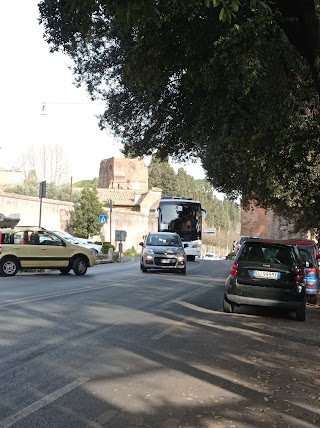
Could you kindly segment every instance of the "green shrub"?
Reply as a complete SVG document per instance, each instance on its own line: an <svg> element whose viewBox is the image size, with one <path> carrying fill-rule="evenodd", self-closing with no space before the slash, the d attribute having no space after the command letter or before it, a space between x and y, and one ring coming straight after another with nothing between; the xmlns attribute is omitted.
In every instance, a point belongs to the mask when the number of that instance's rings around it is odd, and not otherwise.
<svg viewBox="0 0 320 428"><path fill-rule="evenodd" d="M132 245L131 249L125 250L123 254L127 256L134 257L139 257L139 253L137 252L133 246Z"/></svg>
<svg viewBox="0 0 320 428"><path fill-rule="evenodd" d="M103 254L108 254L109 249L112 248L114 252L116 249L114 245L113 245L109 242L104 242L102 245L102 246L101 250Z"/></svg>
<svg viewBox="0 0 320 428"><path fill-rule="evenodd" d="M229 253L226 257L227 260L232 260L234 259L236 255L236 251L233 251Z"/></svg>

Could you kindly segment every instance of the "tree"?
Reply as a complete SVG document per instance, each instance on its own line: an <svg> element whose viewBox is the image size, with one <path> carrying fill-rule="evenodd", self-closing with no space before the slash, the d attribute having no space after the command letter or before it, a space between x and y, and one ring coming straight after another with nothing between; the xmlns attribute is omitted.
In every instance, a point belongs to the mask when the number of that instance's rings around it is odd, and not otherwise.
<svg viewBox="0 0 320 428"><path fill-rule="evenodd" d="M56 144L51 144L49 145L44 145L37 147L33 145L29 146L25 152L21 156L19 160L19 167L26 178L31 171L35 171L41 182L44 180L55 185L60 185L69 180L69 167L68 162L61 146Z"/></svg>
<svg viewBox="0 0 320 428"><path fill-rule="evenodd" d="M270 208L287 217L301 229L316 227L320 224L319 198L316 185L319 181L320 101L320 31L319 16L320 0L241 1L235 0L157 0L115 1L43 0L40 4L41 21L45 27L45 37L53 51L62 48L75 61L74 74L78 85L85 84L91 96L103 98L106 102L106 110L99 122L101 129L111 126L116 136L123 138L125 155L140 156L156 153L162 160L169 155L184 160L199 156L213 187L234 199L241 194L244 205L254 198L263 207Z"/></svg>
<svg viewBox="0 0 320 428"><path fill-rule="evenodd" d="M13 185L9 185L4 188L5 192L36 197L39 197L40 183L35 170L31 170L28 174L24 180L22 184ZM66 201L70 202L70 184L65 184L57 185L53 183L46 183L46 198L55 200ZM72 202L77 203L80 197L80 192L75 189L72 193Z"/></svg>
<svg viewBox="0 0 320 428"><path fill-rule="evenodd" d="M73 187L86 188L84 187L94 188L98 188L99 186L99 179L97 178L95 178L91 180L82 180L77 182L73 184Z"/></svg>
<svg viewBox="0 0 320 428"><path fill-rule="evenodd" d="M98 196L97 189L92 189L86 188L82 190L82 191L79 203L75 207L75 212L72 221L72 228L75 235L81 238L87 238L95 236L100 234L101 226L99 222L99 217L103 212L103 207L99 200Z"/></svg>
<svg viewBox="0 0 320 428"><path fill-rule="evenodd" d="M172 196L173 192L176 187L176 177L174 169L172 168L167 160L162 161L155 156L153 156L150 163L148 167L148 178L149 188L157 187L162 189L162 194L165 196Z"/></svg>

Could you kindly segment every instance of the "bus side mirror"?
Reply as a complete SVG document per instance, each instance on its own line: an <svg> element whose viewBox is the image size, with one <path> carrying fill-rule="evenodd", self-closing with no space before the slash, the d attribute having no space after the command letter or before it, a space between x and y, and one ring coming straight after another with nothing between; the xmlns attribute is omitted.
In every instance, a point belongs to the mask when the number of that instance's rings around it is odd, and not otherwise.
<svg viewBox="0 0 320 428"><path fill-rule="evenodd" d="M158 218L159 218L159 209L158 207L155 211L155 217Z"/></svg>
<svg viewBox="0 0 320 428"><path fill-rule="evenodd" d="M207 218L207 214L206 210L202 210L203 212L203 219L206 220Z"/></svg>

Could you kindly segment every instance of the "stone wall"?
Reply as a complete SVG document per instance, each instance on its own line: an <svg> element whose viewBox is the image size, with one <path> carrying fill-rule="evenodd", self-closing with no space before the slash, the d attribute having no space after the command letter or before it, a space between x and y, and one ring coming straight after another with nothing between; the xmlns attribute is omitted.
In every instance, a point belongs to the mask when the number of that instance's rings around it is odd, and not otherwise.
<svg viewBox="0 0 320 428"><path fill-rule="evenodd" d="M0 192L0 212L5 215L9 215L16 213L20 215L19 225L31 225L38 226L40 217L40 200L39 198L15 194ZM50 229L62 229L64 230L69 226L71 214L74 210L73 203L48 199L43 199L41 214L41 226Z"/></svg>
<svg viewBox="0 0 320 428"><path fill-rule="evenodd" d="M157 226L157 222L153 212L148 214L137 212L126 212L120 209L113 209L111 219L111 234L112 244L118 248L118 242L114 242L115 234L115 230L125 230L127 233L127 237L125 242L123 242L123 250L131 249L133 246L139 253L140 249L139 244L143 239L143 236L149 232L156 231ZM101 231L105 241L110 242L110 217L109 215L108 223L103 226Z"/></svg>
<svg viewBox="0 0 320 428"><path fill-rule="evenodd" d="M138 243L142 241L142 237L150 231L156 231L157 225L157 220L154 214L154 210L142 213L131 211L125 211L120 208L116 208L112 210L111 223L111 240L112 244L117 246L115 239L115 230L127 230L127 237L123 245L124 250L134 247L137 251L141 250ZM38 226L40 214L40 202L39 198L0 192L0 212L7 216L15 213L21 216L18 224L23 225L31 225ZM41 218L41 226L54 230L67 230L71 219L71 215L74 210L73 203L47 199L43 199ZM102 226L100 236L96 236L95 239L100 241L102 234L106 241L110 241L110 222Z"/></svg>

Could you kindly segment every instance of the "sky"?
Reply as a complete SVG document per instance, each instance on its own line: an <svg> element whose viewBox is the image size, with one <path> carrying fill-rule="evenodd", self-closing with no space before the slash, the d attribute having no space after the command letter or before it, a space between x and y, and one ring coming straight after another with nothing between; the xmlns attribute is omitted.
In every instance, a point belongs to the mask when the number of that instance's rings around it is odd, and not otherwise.
<svg viewBox="0 0 320 428"><path fill-rule="evenodd" d="M100 161L112 157L123 157L120 151L122 142L116 141L107 131L99 131L98 120L95 116L103 112L103 104L91 101L85 88L75 88L72 73L67 66L72 64L71 59L61 53L50 53L48 44L43 40L43 30L38 21L38 4L40 0L0 0L0 55L1 60L0 79L0 168L9 168L19 166L19 156L31 146L39 147L45 145L61 145L69 160L70 174L74 182L86 179L92 179L99 176ZM172 164L175 170L182 167L195 178L204 178L204 172L200 164ZM42 114L43 103L46 107L46 114Z"/></svg>

